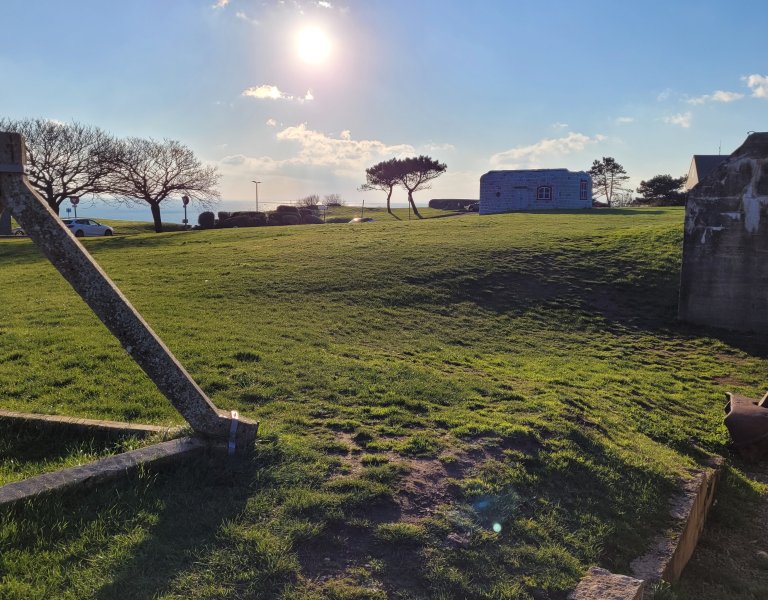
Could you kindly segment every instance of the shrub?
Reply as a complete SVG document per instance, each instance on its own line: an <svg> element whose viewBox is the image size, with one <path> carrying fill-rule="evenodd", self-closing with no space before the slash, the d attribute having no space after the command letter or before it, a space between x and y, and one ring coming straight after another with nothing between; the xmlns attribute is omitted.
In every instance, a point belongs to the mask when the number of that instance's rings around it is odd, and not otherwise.
<svg viewBox="0 0 768 600"><path fill-rule="evenodd" d="M300 217L300 210L295 206L283 205L279 205L274 211L283 214L294 214Z"/></svg>
<svg viewBox="0 0 768 600"><path fill-rule="evenodd" d="M233 215L229 212L219 211L217 214L219 221L224 221L228 219Z"/></svg>
<svg viewBox="0 0 768 600"><path fill-rule="evenodd" d="M302 215L301 220L301 224L323 224L323 220L319 217L315 215Z"/></svg>
<svg viewBox="0 0 768 600"><path fill-rule="evenodd" d="M219 221L219 227L223 228L240 227L255 227L267 225L266 215L262 213L250 213L248 214L242 214L235 216L233 216L223 221Z"/></svg>
<svg viewBox="0 0 768 600"><path fill-rule="evenodd" d="M213 212L208 211L201 213L198 217L198 223L202 229L210 229L214 228L215 224L215 216Z"/></svg>
<svg viewBox="0 0 768 600"><path fill-rule="evenodd" d="M297 225L301 223L301 218L298 214L284 213L281 216L283 226L284 225Z"/></svg>

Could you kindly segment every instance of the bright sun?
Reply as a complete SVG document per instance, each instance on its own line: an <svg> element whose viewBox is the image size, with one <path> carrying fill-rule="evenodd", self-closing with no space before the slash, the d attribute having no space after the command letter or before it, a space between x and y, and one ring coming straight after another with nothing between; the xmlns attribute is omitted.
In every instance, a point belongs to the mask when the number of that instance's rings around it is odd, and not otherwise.
<svg viewBox="0 0 768 600"><path fill-rule="evenodd" d="M297 51L300 58L305 62L311 64L320 64L326 61L330 53L331 48L331 44L330 40L324 31L316 27L308 27L299 32L296 39L297 43Z"/></svg>

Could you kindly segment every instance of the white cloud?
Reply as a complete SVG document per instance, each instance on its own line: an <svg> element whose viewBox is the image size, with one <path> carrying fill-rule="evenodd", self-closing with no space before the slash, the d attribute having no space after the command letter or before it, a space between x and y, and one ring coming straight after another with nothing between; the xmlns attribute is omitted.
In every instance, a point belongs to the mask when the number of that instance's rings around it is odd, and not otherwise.
<svg viewBox="0 0 768 600"><path fill-rule="evenodd" d="M690 98L687 102L693 105L699 105L711 102L727 103L742 99L745 95L740 93L718 90L711 94L705 94L701 96Z"/></svg>
<svg viewBox="0 0 768 600"><path fill-rule="evenodd" d="M245 21L254 25L258 25L260 23L257 19L249 17L246 13L242 11L238 11L235 16L238 19Z"/></svg>
<svg viewBox="0 0 768 600"><path fill-rule="evenodd" d="M665 101L669 99L672 93L672 91L669 87L661 92L657 95L657 101L661 102Z"/></svg>
<svg viewBox="0 0 768 600"><path fill-rule="evenodd" d="M266 84L258 86L250 87L243 91L241 95L258 99L285 100L289 101L296 100L301 102L314 100L314 97L310 89L303 97L297 97L281 91L277 86Z"/></svg>
<svg viewBox="0 0 768 600"><path fill-rule="evenodd" d="M309 129L305 123L283 129L276 134L276 140L298 144L298 153L294 156L286 159L278 160L267 157L250 157L240 154L226 156L219 161L222 165L244 170L273 173L281 170L285 171L294 168L319 167L328 169L335 175L343 177L360 178L366 168L379 161L396 156L411 156L416 154L415 148L408 144L389 145L379 140L355 140L349 130L342 131L337 138Z"/></svg>
<svg viewBox="0 0 768 600"><path fill-rule="evenodd" d="M605 140L605 136L598 134L593 137L580 133L570 132L566 136L559 138L545 138L534 144L526 146L520 146L492 155L490 159L491 165L495 168L509 168L536 167L544 156L562 156L583 150L589 145Z"/></svg>
<svg viewBox="0 0 768 600"><path fill-rule="evenodd" d="M569 127L568 124L559 122L555 122L550 126L554 129L566 129Z"/></svg>
<svg viewBox="0 0 768 600"><path fill-rule="evenodd" d="M275 119L271 118L266 121L266 125L270 127L276 127L278 123L277 122Z"/></svg>
<svg viewBox="0 0 768 600"><path fill-rule="evenodd" d="M634 117L625 116L621 116L616 119L616 123L621 124L627 124L631 123L635 121Z"/></svg>
<svg viewBox="0 0 768 600"><path fill-rule="evenodd" d="M317 6L320 7L329 9L333 8L331 2L321 0L317 2Z"/></svg>
<svg viewBox="0 0 768 600"><path fill-rule="evenodd" d="M218 0L210 7L213 9L222 9L227 6L230 2L230 0Z"/></svg>
<svg viewBox="0 0 768 600"><path fill-rule="evenodd" d="M429 142L421 147L425 150L424 151L432 153L432 152L451 151L455 150L455 145L448 143L433 143Z"/></svg>
<svg viewBox="0 0 768 600"><path fill-rule="evenodd" d="M692 116L691 112L689 111L684 113L680 113L675 115L664 117L663 120L666 123L679 126L683 128L688 128L691 126Z"/></svg>
<svg viewBox="0 0 768 600"><path fill-rule="evenodd" d="M742 77L742 80L746 81L747 85L750 89L752 93L752 97L761 98L768 98L768 76L756 74L753 74L748 76Z"/></svg>

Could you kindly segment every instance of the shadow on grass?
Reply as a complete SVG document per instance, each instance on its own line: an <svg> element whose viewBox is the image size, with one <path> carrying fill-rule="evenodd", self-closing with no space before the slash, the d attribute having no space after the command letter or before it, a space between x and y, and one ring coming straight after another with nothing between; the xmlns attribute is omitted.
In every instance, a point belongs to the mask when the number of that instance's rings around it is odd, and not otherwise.
<svg viewBox="0 0 768 600"><path fill-rule="evenodd" d="M197 595L207 587L236 589L238 582L238 557L249 561L259 573L243 584L260 589L247 597L273 599L296 575L290 558L270 555L271 550L260 547L245 550L222 532L240 517L257 487L268 491L274 483L274 472L281 455L271 447L250 457L233 460L223 456L212 456L200 463L178 466L161 475L143 473L93 491L83 489L60 496L54 496L0 511L1 545L13 549L16 564L9 562L3 585L22 587L30 584L25 579L36 569L55 569L59 574L58 580L35 577L35 584L43 580L44 592L37 588L35 597L56 597L65 589L78 589L80 596L100 599L153 598L168 590L187 587ZM50 548L49 564L30 565L27 561L40 561L39 547Z"/></svg>

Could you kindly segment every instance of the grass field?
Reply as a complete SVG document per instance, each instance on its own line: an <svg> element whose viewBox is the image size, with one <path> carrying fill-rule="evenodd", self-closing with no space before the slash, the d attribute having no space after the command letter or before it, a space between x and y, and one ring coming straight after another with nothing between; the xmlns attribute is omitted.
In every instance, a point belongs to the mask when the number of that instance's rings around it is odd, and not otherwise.
<svg viewBox="0 0 768 600"><path fill-rule="evenodd" d="M708 452L728 455L722 410L724 390L762 396L767 354L756 340L683 325L675 321L683 212L674 208L479 216L475 214L417 221L376 215L374 223L142 234L85 241L85 245L219 406L261 420L263 437L249 461L183 468L161 476L146 476L80 496L52 499L0 513L0 598L527 598L560 598L593 563L623 572L666 521L666 503L678 478ZM168 424L181 420L28 239L0 241L0 408ZM761 497L765 490L739 468L733 468L731 493ZM758 582L755 593L768 594L768 584Z"/></svg>

